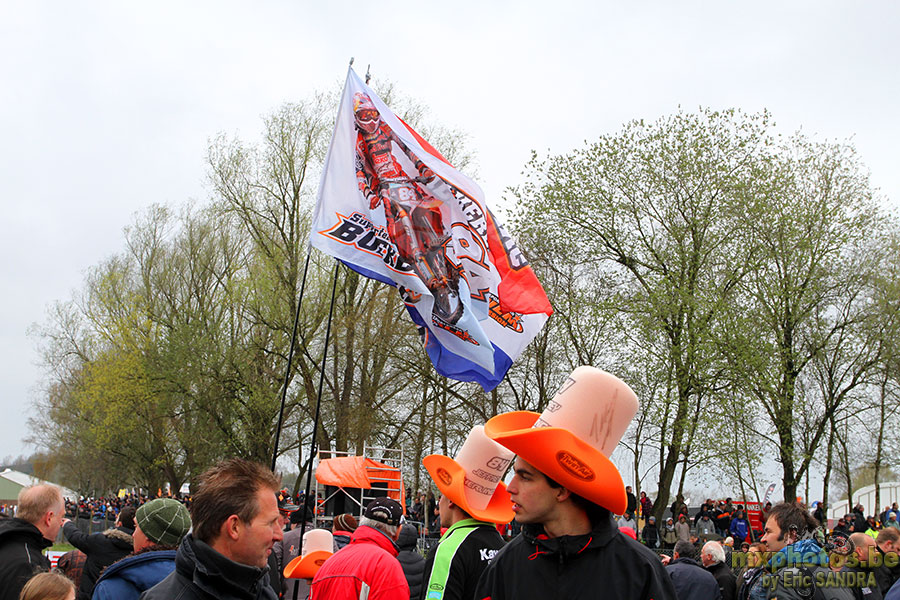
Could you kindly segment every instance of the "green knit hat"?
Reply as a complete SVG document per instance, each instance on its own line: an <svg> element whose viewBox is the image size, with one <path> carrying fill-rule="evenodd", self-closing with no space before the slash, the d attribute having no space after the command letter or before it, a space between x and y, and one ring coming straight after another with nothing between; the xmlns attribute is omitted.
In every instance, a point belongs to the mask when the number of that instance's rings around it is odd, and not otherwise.
<svg viewBox="0 0 900 600"><path fill-rule="evenodd" d="M170 546L176 546L189 531L192 525L189 510L180 502L171 498L160 498L148 502L140 506L137 510L135 517L136 522L143 534L151 541L158 544Z"/></svg>

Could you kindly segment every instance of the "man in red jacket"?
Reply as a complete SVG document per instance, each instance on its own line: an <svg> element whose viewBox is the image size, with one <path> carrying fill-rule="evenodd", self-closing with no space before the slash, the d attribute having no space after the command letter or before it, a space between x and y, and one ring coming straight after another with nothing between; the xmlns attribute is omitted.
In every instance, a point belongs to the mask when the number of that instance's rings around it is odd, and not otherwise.
<svg viewBox="0 0 900 600"><path fill-rule="evenodd" d="M374 500L367 506L357 528L352 534L350 543L326 561L319 570L312 582L310 600L359 600L365 598L369 600L409 600L410 595L409 588L401 566L396 557L399 551L395 543L399 536L402 505L391 499L383 497Z"/></svg>

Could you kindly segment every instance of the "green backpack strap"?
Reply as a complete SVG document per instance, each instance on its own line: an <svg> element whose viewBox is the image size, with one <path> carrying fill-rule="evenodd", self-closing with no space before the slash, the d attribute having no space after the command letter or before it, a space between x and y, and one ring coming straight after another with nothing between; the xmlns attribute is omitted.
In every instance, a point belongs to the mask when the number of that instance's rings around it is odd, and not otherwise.
<svg viewBox="0 0 900 600"><path fill-rule="evenodd" d="M471 525L482 524L470 518L457 523L447 531L439 543L430 575L427 583L425 600L441 600L444 594L448 580L452 561L459 547L477 527Z"/></svg>

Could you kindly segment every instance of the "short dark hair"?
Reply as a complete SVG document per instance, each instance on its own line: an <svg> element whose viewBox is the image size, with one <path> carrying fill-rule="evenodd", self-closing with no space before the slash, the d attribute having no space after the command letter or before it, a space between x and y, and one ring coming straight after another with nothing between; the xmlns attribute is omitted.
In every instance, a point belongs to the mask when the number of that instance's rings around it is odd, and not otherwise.
<svg viewBox="0 0 900 600"><path fill-rule="evenodd" d="M696 559L696 546L692 542L685 540L679 540L674 547L674 552L678 554L680 558Z"/></svg>
<svg viewBox="0 0 900 600"><path fill-rule="evenodd" d="M222 524L232 515L236 515L244 522L250 522L260 510L255 497L259 489L269 489L274 494L280 486L280 481L268 468L258 463L238 458L232 458L220 462L203 473L199 478L198 489L194 495L190 510L194 529L194 537L207 543L213 542L219 535Z"/></svg>
<svg viewBox="0 0 900 600"><path fill-rule="evenodd" d="M119 512L118 520L121 524L122 527L133 530L135 527L135 516L136 512L135 508L131 506L127 506Z"/></svg>
<svg viewBox="0 0 900 600"><path fill-rule="evenodd" d="M596 524L605 518L609 518L610 511L569 490L571 498L574 504L586 513L592 525ZM549 486L555 489L563 488L564 486L545 474L541 473L545 478Z"/></svg>
<svg viewBox="0 0 900 600"><path fill-rule="evenodd" d="M796 504L793 503L781 502L772 507L768 515L769 519L774 518L780 530L779 541L784 539L785 535L793 528L796 532L798 538L802 537L806 533L814 531L819 525L818 521L814 518L805 510Z"/></svg>

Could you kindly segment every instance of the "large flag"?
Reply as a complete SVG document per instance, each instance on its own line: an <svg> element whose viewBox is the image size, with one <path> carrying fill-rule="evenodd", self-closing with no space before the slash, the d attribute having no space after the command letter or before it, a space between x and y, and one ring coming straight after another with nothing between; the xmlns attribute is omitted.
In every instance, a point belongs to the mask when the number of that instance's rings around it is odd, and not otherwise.
<svg viewBox="0 0 900 600"><path fill-rule="evenodd" d="M339 259L359 273L397 287L411 317L423 334L425 348L438 373L457 380L478 382L486 390L493 389L553 312L552 308L538 280L512 238L487 207L481 187L451 166L432 146L395 115L369 87L350 69L345 83L336 124L321 180L310 244Z"/></svg>

